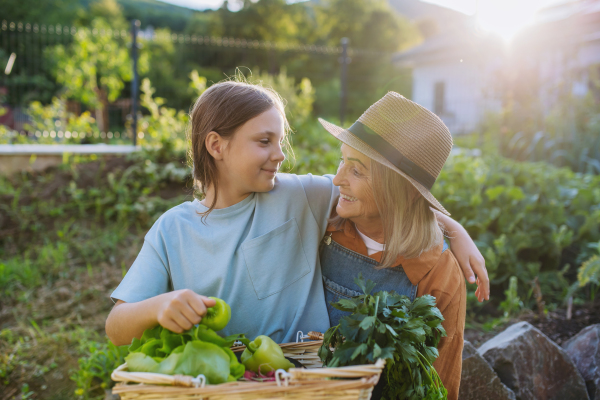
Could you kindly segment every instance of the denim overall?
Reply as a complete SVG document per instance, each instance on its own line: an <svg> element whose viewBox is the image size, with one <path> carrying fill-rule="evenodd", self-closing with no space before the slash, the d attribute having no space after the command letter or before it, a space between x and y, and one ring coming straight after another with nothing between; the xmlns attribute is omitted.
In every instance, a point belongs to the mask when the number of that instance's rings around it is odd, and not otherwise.
<svg viewBox="0 0 600 400"><path fill-rule="evenodd" d="M363 294L360 288L353 281L361 272L364 280L369 279L376 283L372 293L383 290L388 291L394 290L397 294L408 296L412 302L416 298L417 286L412 284L401 266L376 270L375 267L380 264L370 257L362 255L346 248L332 240L330 234L323 238L320 249L320 259L325 292L325 298L331 326L338 325L340 318L351 313L335 309L330 303L337 302L341 298L348 298ZM385 385L385 379L380 379L373 391L371 399L375 400L380 399ZM443 252L449 248L444 241Z"/></svg>

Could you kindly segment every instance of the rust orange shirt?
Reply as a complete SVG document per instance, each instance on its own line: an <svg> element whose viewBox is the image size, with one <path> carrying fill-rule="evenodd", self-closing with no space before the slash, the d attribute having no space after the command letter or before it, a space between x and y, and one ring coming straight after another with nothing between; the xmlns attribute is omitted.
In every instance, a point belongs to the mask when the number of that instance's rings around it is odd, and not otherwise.
<svg viewBox="0 0 600 400"><path fill-rule="evenodd" d="M461 377L463 340L466 312L466 287L464 275L452 252L448 251L442 252L443 243L416 258L406 259L401 256L397 258L395 265L401 265L412 284L417 286L417 296L428 294L436 297L437 306L445 319L442 324L447 333L447 337L442 338L438 347L439 355L434 365L447 390L449 400L457 400ZM353 251L380 261L383 253L379 252L368 256L366 245L358 234L352 222L346 221L345 226L338 230L330 224L327 231L335 242Z"/></svg>

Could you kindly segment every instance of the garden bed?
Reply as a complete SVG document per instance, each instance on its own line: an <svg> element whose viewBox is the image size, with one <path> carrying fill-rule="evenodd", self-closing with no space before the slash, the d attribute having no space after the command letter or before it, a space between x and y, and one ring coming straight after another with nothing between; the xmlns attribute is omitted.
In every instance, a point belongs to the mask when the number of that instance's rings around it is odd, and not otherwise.
<svg viewBox="0 0 600 400"><path fill-rule="evenodd" d="M42 171L50 167L57 166L63 163L65 155L74 156L93 156L103 158L117 157L127 155L141 150L140 146L125 145L89 144L72 145L58 144L54 145L32 144L0 144L0 174L9 175L22 171Z"/></svg>
<svg viewBox="0 0 600 400"><path fill-rule="evenodd" d="M566 308L561 308L549 313L545 318L540 318L539 315L529 310L524 310L518 317L512 318L496 326L488 332L479 328L467 328L465 331L465 339L471 342L473 346L478 347L502 331L508 326L521 321L527 321L536 327L557 344L561 346L569 339L578 333L587 326L600 323L600 298L595 301L579 305L574 305L572 311L572 318L568 321Z"/></svg>

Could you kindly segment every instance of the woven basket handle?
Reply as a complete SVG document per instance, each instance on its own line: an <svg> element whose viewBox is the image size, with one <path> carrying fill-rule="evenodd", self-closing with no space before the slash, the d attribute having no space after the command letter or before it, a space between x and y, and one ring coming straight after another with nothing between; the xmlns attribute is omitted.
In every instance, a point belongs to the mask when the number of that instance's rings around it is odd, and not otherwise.
<svg viewBox="0 0 600 400"><path fill-rule="evenodd" d="M320 332L310 331L307 335L310 340L323 340L324 336L324 334Z"/></svg>
<svg viewBox="0 0 600 400"><path fill-rule="evenodd" d="M371 374L374 375L380 375L385 365L385 359L378 359L375 364L366 365L331 368L313 368L307 369L291 368L289 371L293 379L297 379L316 378L320 377L325 378L330 378L334 377L339 378L361 378Z"/></svg>
<svg viewBox="0 0 600 400"><path fill-rule="evenodd" d="M169 375L154 373L149 373L135 372L133 373L126 371L127 365L123 364L116 369L111 375L111 379L117 382L131 382L149 384L167 385L185 387L204 387L204 378L194 378L190 376L178 375Z"/></svg>

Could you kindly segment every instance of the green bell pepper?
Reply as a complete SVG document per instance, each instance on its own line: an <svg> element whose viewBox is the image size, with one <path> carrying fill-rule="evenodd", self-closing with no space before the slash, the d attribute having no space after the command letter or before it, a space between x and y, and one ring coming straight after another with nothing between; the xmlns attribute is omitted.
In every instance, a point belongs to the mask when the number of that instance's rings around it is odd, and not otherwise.
<svg viewBox="0 0 600 400"><path fill-rule="evenodd" d="M290 368L295 366L285 358L282 350L278 344L274 342L271 338L265 335L261 335L248 344L241 357L242 364L247 368L245 369L258 373L265 374L270 371L280 369L288 370Z"/></svg>
<svg viewBox="0 0 600 400"><path fill-rule="evenodd" d="M200 323L215 331L219 331L226 327L231 317L231 308L224 300L213 297L209 297L217 302L216 303L215 306L207 308L207 312L205 316L203 316Z"/></svg>

